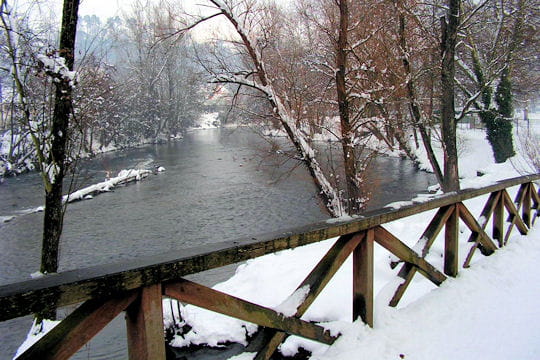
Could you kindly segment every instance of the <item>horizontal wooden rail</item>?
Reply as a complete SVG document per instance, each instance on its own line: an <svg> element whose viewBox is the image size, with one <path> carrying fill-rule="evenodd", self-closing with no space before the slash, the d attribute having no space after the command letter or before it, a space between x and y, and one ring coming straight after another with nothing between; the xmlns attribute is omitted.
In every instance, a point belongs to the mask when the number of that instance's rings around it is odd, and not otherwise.
<svg viewBox="0 0 540 360"><path fill-rule="evenodd" d="M466 189L458 192L446 194L425 202L414 203L397 209L385 208L369 212L357 218L344 220L332 220L292 229L266 234L251 238L206 245L207 246L167 252L167 254L135 259L110 265L102 265L50 275L40 278L0 286L0 321L45 311L50 303L60 307L78 303L92 299L106 299L124 294L129 291L153 285L177 280L187 275L243 261L278 251L297 247L344 235L359 233L393 221L426 211L451 206L481 195L499 192L513 186L531 183L540 180L540 174L509 179L478 189ZM515 224L521 229L523 223L531 222L530 213L531 204L526 202L522 209L525 220ZM528 188L524 190L533 200L533 206L538 206L538 194ZM422 260L415 259L413 263L421 266L415 270L425 271ZM408 257L411 253L400 245L400 251L405 251ZM481 230L477 238L484 240L484 235Z"/></svg>

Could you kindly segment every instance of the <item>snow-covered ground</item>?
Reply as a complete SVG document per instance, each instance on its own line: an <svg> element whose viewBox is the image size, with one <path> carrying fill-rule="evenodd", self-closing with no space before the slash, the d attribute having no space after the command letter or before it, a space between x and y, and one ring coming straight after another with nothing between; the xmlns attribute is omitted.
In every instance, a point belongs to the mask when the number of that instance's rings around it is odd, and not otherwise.
<svg viewBox="0 0 540 360"><path fill-rule="evenodd" d="M540 254L540 232L537 227L526 237L515 236L508 246L489 257L483 258L470 268L462 271L456 279L449 279L438 288L401 309L395 309L385 306L379 294L376 310L375 327L371 329L358 322L344 326L343 336L331 347L322 350L313 359L405 359L427 360L440 359L540 359L540 308L537 304L537 297L540 292L540 283L536 280L539 274L537 259Z"/></svg>
<svg viewBox="0 0 540 360"><path fill-rule="evenodd" d="M540 309L536 304L540 291L538 259L540 255L540 232L537 225L526 237L515 230L507 246L488 258L477 252L469 269L462 269L457 279L450 278L438 288L417 274L398 307L394 308L386 306L400 281L396 275L400 267L393 270L389 266L392 255L377 245L375 251L375 325L372 330L359 321L352 323L352 264L350 258L302 318L309 321L315 321L330 329L341 332L343 336L331 347L292 336L279 348L284 355L294 355L300 347L311 351L315 359L540 359ZM214 287L218 290L278 310L280 306L302 281L336 240L330 240L253 259L240 266L232 278ZM531 163L519 155L503 164L495 164L483 130L459 130L461 188L481 187L499 180L520 175L515 164ZM255 325L187 305L180 307L182 321L192 326L190 331L174 338L171 345L207 344L214 347L227 342L247 343L246 337L257 331ZM435 212L430 211L406 219L386 224L385 228L413 248ZM442 270L444 240L439 236L425 259ZM460 261L462 264L471 245L466 242L471 232L462 223L460 229ZM464 202L473 214L479 214L487 198L483 197ZM164 300L166 325L172 323L169 300ZM252 359L254 354L241 354L234 359ZM518 189L512 188L509 195L514 196ZM538 134L540 129L536 126L534 130Z"/></svg>

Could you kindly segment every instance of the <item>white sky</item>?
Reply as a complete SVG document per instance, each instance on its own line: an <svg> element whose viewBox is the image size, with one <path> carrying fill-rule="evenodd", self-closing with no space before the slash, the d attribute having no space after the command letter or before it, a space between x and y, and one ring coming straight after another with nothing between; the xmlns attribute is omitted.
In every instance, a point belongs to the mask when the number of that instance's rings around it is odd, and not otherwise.
<svg viewBox="0 0 540 360"><path fill-rule="evenodd" d="M79 16L90 15L96 15L103 19L117 15L121 15L122 10L128 10L132 5L138 1L142 3L153 3L156 1L150 0L81 0L79 11ZM177 3L181 5L184 9L195 10L203 8L197 5L204 4L204 1L198 0L176 0ZM57 2L62 3L62 1L56 0Z"/></svg>
<svg viewBox="0 0 540 360"><path fill-rule="evenodd" d="M128 9L135 0L81 0L79 11L79 16L90 15L96 15L101 18L104 19L117 15L121 16L121 9Z"/></svg>
<svg viewBox="0 0 540 360"><path fill-rule="evenodd" d="M123 11L129 10L135 2L139 1L143 4L147 2L152 3L154 0L81 0L79 11L79 16L92 15L96 15L103 20L117 15L121 16ZM203 40L211 37L216 32L221 33L231 31L227 29L228 25L226 20L218 17L206 23L201 24L191 32L195 39ZM207 7L197 5L204 4L204 1L198 0L175 0L186 10L193 11L193 13L198 13L201 11L206 14L210 13ZM56 0L60 10L62 1Z"/></svg>

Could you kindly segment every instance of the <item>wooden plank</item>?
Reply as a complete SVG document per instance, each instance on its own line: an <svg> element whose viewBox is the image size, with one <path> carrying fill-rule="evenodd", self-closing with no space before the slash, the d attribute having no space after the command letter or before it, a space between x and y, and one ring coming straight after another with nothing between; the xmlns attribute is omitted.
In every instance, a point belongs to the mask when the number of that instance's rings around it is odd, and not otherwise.
<svg viewBox="0 0 540 360"><path fill-rule="evenodd" d="M478 241L475 241L475 242L470 249L468 255L467 255L463 265L463 268L469 268L470 266L470 262L471 262L476 249L480 246L479 245ZM474 237L477 238L478 238L479 234L477 233L473 233Z"/></svg>
<svg viewBox="0 0 540 360"><path fill-rule="evenodd" d="M347 235L340 237L333 246L304 280L297 288L297 290L306 286L310 286L310 291L303 303L299 306L295 316L299 317L303 315L315 300L338 270L339 270L349 256L365 238L366 234L364 232Z"/></svg>
<svg viewBox="0 0 540 360"><path fill-rule="evenodd" d="M493 239L497 240L499 248L500 247L504 246L504 200L501 196L497 202L496 202L493 214L492 235Z"/></svg>
<svg viewBox="0 0 540 360"><path fill-rule="evenodd" d="M529 228L531 227L531 200L532 196L531 191L531 187L528 183L525 191L525 195L523 199L522 208L522 218L525 225Z"/></svg>
<svg viewBox="0 0 540 360"><path fill-rule="evenodd" d="M540 187L537 191L535 188L535 185L532 181L529 186L531 187L531 196L533 203L533 208L535 209L539 209L540 205Z"/></svg>
<svg viewBox="0 0 540 360"><path fill-rule="evenodd" d="M91 298L105 298L141 287L177 279L183 276L235 263L277 251L296 247L343 235L364 231L384 223L400 219L429 210L436 209L485 194L501 190L508 187L539 180L540 175L532 175L507 180L479 189L467 189L441 196L427 202L415 204L397 209L386 208L368 212L357 218L330 222L321 222L301 227L253 237L208 245L201 247L171 251L161 255L141 258L108 265L102 265L51 275L41 278L0 286L0 321L43 311L48 303L55 301L59 307L82 302Z"/></svg>
<svg viewBox="0 0 540 360"><path fill-rule="evenodd" d="M445 206L447 207L440 208L424 232L421 236L419 242L424 242L422 249L420 256L424 258L428 254L429 250L436 238L451 215L454 210L454 206Z"/></svg>
<svg viewBox="0 0 540 360"><path fill-rule="evenodd" d="M141 295L139 300L130 305L126 313L127 338L128 346L128 354L130 360L165 360L165 344L163 324L162 293L162 289L161 284L156 284L141 289Z"/></svg>
<svg viewBox="0 0 540 360"><path fill-rule="evenodd" d="M389 306L396 307L410 284L416 272L416 268L410 263L405 263L401 268L398 274L398 276L402 278L403 282L399 285L389 303Z"/></svg>
<svg viewBox="0 0 540 360"><path fill-rule="evenodd" d="M478 234L476 242L479 242L484 250L484 255L489 255L498 250L496 246L485 232L480 225L473 216L463 203L458 203L459 212L459 216L472 232Z"/></svg>
<svg viewBox="0 0 540 360"><path fill-rule="evenodd" d="M528 183L522 183L517 193L514 201L516 205L517 208L520 209L525 193L526 188L528 187Z"/></svg>
<svg viewBox="0 0 540 360"><path fill-rule="evenodd" d="M530 184L531 188L533 204L534 208L537 209L540 207L540 188L537 190L536 191L534 182L531 182Z"/></svg>
<svg viewBox="0 0 540 360"><path fill-rule="evenodd" d="M534 226L536 220L540 215L540 189L536 190L533 182L530 183L531 188L531 192L533 204L532 208L535 209L534 216L533 214L532 221L532 226Z"/></svg>
<svg viewBox="0 0 540 360"><path fill-rule="evenodd" d="M374 271L374 262L373 258L374 244L374 230L371 229L366 232L366 237L353 252L353 322L360 317L362 321L373 328L373 293Z"/></svg>
<svg viewBox="0 0 540 360"><path fill-rule="evenodd" d="M123 297L110 299L106 301L90 300L82 304L45 335L16 359L24 360L29 359L53 359L57 360L62 359L69 359L120 313L126 309L138 296L138 292L131 292Z"/></svg>
<svg viewBox="0 0 540 360"><path fill-rule="evenodd" d="M447 277L424 259L420 257L411 249L396 237L381 226L378 226L374 229L375 233L375 241L402 260L415 266L420 273L437 285L440 285Z"/></svg>
<svg viewBox="0 0 540 360"><path fill-rule="evenodd" d="M517 210L520 211L523 203L524 198L526 194L526 190L528 186L528 184L526 183L522 183L515 197L514 201L514 205L515 205Z"/></svg>
<svg viewBox="0 0 540 360"><path fill-rule="evenodd" d="M459 253L458 249L459 241L458 243L459 235L459 207L456 205L454 205L454 211L447 220L445 228L445 242L444 265L444 273L449 276L455 277L458 273L458 269Z"/></svg>
<svg viewBox="0 0 540 360"><path fill-rule="evenodd" d="M364 233L341 236L334 244L317 265L297 288L296 290L309 286L309 292L304 301L298 308L294 316L299 318L303 315L342 265L357 246L365 237ZM256 360L264 359L269 360L279 345L284 341L288 334L269 328L262 328L246 348L246 352L257 352Z"/></svg>
<svg viewBox="0 0 540 360"><path fill-rule="evenodd" d="M527 184L522 184L519 189L516 196L514 201L513 204L517 211L516 215L509 213L507 221L511 222L511 223L508 228L505 236L504 243L506 244L512 231L515 224L516 218L518 218L523 222L520 215L519 216L519 212L521 208L526 194Z"/></svg>
<svg viewBox="0 0 540 360"><path fill-rule="evenodd" d="M430 248L447 220L454 210L453 206L447 206L439 209L422 235L416 246L422 245L422 250L420 255L424 258L428 253ZM402 266L398 274L404 280L398 287L388 305L393 307L397 306L413 278L416 272L416 268L409 263L402 264Z"/></svg>
<svg viewBox="0 0 540 360"><path fill-rule="evenodd" d="M206 309L263 326L272 328L295 335L327 344L332 344L337 338L330 335L329 332L322 327L302 320L294 317L289 317L270 309L235 297L184 279L179 280L181 281L164 285L166 296Z"/></svg>
<svg viewBox="0 0 540 360"><path fill-rule="evenodd" d="M504 243L506 244L511 233L513 226L517 226L518 229L522 235L525 235L529 232L527 227L519 215L519 212L514 203L506 191L502 191L503 196L504 204L509 214L511 223L507 232L505 236Z"/></svg>
<svg viewBox="0 0 540 360"><path fill-rule="evenodd" d="M479 219L482 219L480 223L479 224L483 231L484 230L485 230L487 226L488 222L492 215L495 209L497 203L500 199L501 197L501 193L502 192L498 191L490 194L490 196L487 201L480 215Z"/></svg>
<svg viewBox="0 0 540 360"><path fill-rule="evenodd" d="M490 196L487 201L481 213L479 218L481 222L479 224L481 229L484 231L493 212L497 203L501 197L501 192L497 191L490 194ZM468 255L466 257L463 267L468 268L476 249L480 247L481 251L485 253L483 248L481 248L479 242L478 243L479 233L477 232L473 232L467 241L475 244L470 248Z"/></svg>

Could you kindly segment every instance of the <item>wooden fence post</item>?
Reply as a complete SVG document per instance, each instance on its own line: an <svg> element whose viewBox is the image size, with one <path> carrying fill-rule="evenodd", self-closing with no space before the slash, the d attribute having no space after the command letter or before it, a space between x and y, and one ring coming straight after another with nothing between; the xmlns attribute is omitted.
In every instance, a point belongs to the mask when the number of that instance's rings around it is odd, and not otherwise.
<svg viewBox="0 0 540 360"><path fill-rule="evenodd" d="M374 229L368 229L364 240L357 246L353 253L353 321L360 317L367 324L373 328L373 279L374 277L373 268Z"/></svg>
<svg viewBox="0 0 540 360"><path fill-rule="evenodd" d="M444 272L445 274L453 277L457 276L458 272L459 253L458 250L459 228L459 206L456 204L453 205L454 210L448 219L445 226L445 245L444 268Z"/></svg>
<svg viewBox="0 0 540 360"><path fill-rule="evenodd" d="M493 224L492 233L493 239L497 239L499 248L501 248L504 244L504 202L503 191L501 191L498 199L495 205L493 216Z"/></svg>
<svg viewBox="0 0 540 360"><path fill-rule="evenodd" d="M163 323L162 298L162 288L160 283L142 288L139 300L134 302L126 311L126 317L128 348L129 360L165 360L165 345Z"/></svg>
<svg viewBox="0 0 540 360"><path fill-rule="evenodd" d="M532 187L532 183L530 183L526 185L525 194L523 199L522 212L522 217L523 221L530 230L531 226L531 209Z"/></svg>

